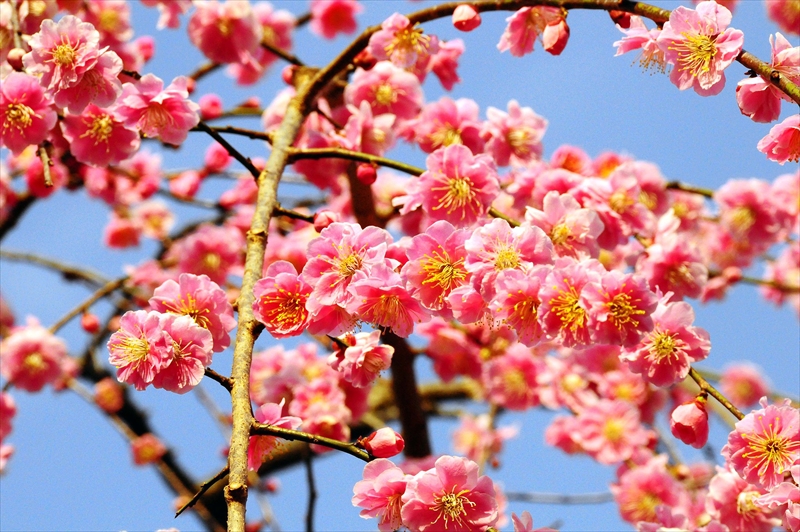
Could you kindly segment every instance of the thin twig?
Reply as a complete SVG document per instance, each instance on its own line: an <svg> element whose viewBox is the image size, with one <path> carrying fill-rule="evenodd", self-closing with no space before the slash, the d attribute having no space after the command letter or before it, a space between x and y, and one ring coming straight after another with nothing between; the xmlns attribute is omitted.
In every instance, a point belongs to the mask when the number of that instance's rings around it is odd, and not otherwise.
<svg viewBox="0 0 800 532"><path fill-rule="evenodd" d="M65 279L70 280L78 279L97 286L108 284L110 280L98 273L82 268L62 263L58 261L32 253L22 252L18 252L7 250L0 250L0 258L20 262L26 262L60 272L64 275Z"/></svg>
<svg viewBox="0 0 800 532"><path fill-rule="evenodd" d="M551 504L562 505L585 504L601 504L613 502L614 498L612 493L608 492L603 492L583 494L532 493L519 492L506 492L505 495L509 501L520 501L538 504Z"/></svg>
<svg viewBox="0 0 800 532"><path fill-rule="evenodd" d="M187 77L196 81L198 80L222 66L222 63L210 62L199 67L192 73Z"/></svg>
<svg viewBox="0 0 800 532"><path fill-rule="evenodd" d="M65 325L76 316L86 311L94 303L100 299L110 294L122 286L128 276L110 281L105 285L95 292L88 298L75 307L49 328L51 333L55 334Z"/></svg>
<svg viewBox="0 0 800 532"><path fill-rule="evenodd" d="M227 126L218 126L210 127L211 130L221 133L228 133L247 137L253 139L264 140L271 143L272 138L272 134L253 130L225 125Z"/></svg>
<svg viewBox="0 0 800 532"><path fill-rule="evenodd" d="M229 470L227 465L210 479L202 483L196 493L192 497L192 498L176 511L175 517L179 516L187 509L195 505L206 491L215 484L227 476Z"/></svg>
<svg viewBox="0 0 800 532"><path fill-rule="evenodd" d="M12 230L27 211L36 201L38 198L29 192L27 192L17 197L16 203L11 208L2 224L0 224L0 241Z"/></svg>
<svg viewBox="0 0 800 532"><path fill-rule="evenodd" d="M224 147L228 153L248 170L254 178L257 178L259 174L259 170L252 164L252 162L229 143L218 133L203 121L201 121L192 129L202 131L208 134Z"/></svg>
<svg viewBox="0 0 800 532"><path fill-rule="evenodd" d="M287 217L293 219L304 221L310 223L314 223L314 216L312 215L305 214L289 209L283 208L279 203L275 208L273 212L273 216L278 215Z"/></svg>
<svg viewBox="0 0 800 532"><path fill-rule="evenodd" d="M261 47L275 55L292 64L298 66L305 66L305 63L295 56L289 52L278 47L268 42L262 41L261 43Z"/></svg>
<svg viewBox="0 0 800 532"><path fill-rule="evenodd" d="M308 448L304 457L304 461L306 472L306 476L308 487L308 504L305 518L306 532L313 532L314 513L317 497L317 493L312 464L312 451Z"/></svg>
<svg viewBox="0 0 800 532"><path fill-rule="evenodd" d="M289 148L289 164L304 159L314 159L336 158L362 162L371 163L401 171L408 174L417 176L422 174L426 170L402 162L366 153L349 150L342 148Z"/></svg>
<svg viewBox="0 0 800 532"><path fill-rule="evenodd" d="M49 188L53 188L53 183L51 173L51 168L52 162L47 152L46 146L43 142L43 144L39 145L37 153L41 161L43 168L44 183L45 187Z"/></svg>
<svg viewBox="0 0 800 532"><path fill-rule="evenodd" d="M697 194L703 196L707 198L713 198L714 192L713 190L688 184L682 183L678 181L671 181L666 184L666 189L671 190L678 190L691 193Z"/></svg>
<svg viewBox="0 0 800 532"><path fill-rule="evenodd" d="M204 372L206 376L217 382L223 386L227 391L231 392L233 388L233 383L231 379L227 377L220 374L214 370L209 367L206 367Z"/></svg>
<svg viewBox="0 0 800 532"><path fill-rule="evenodd" d="M306 443L319 445L338 450L367 462L371 461L372 457L368 452L352 443L337 440L300 431L282 428L272 425L253 422L250 432L251 435L263 435L276 436L291 441L301 441Z"/></svg>
<svg viewBox="0 0 800 532"><path fill-rule="evenodd" d="M697 384L701 390L712 396L733 415L740 420L744 418L744 414L727 399L726 397L710 384L706 380L694 367L690 367L689 375Z"/></svg>

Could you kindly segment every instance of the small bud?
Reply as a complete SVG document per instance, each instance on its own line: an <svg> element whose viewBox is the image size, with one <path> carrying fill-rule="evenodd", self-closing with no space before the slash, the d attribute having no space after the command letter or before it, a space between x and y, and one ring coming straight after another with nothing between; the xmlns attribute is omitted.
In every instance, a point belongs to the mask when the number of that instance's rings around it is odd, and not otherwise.
<svg viewBox="0 0 800 532"><path fill-rule="evenodd" d="M162 458L166 452L166 448L160 440L154 434L148 433L134 439L131 445L135 465L143 465L156 462Z"/></svg>
<svg viewBox="0 0 800 532"><path fill-rule="evenodd" d="M357 166L356 175L359 181L360 181L366 185L372 185L376 181L377 177L377 170L375 165L368 163L362 163Z"/></svg>
<svg viewBox="0 0 800 532"><path fill-rule="evenodd" d="M13 69L17 71L23 71L24 67L22 60L22 56L26 53L24 49L18 48L13 48L8 52L6 60Z"/></svg>
<svg viewBox="0 0 800 532"><path fill-rule="evenodd" d="M288 85L293 86L293 78L297 67L294 65L286 65L281 72L281 76L283 81Z"/></svg>
<svg viewBox="0 0 800 532"><path fill-rule="evenodd" d="M353 66L360 67L365 70L369 70L373 68L377 62L377 60L371 53L368 49L363 49L353 60Z"/></svg>
<svg viewBox="0 0 800 532"><path fill-rule="evenodd" d="M457 30L468 32L473 30L481 25L481 17L478 11L473 6L465 4L461 4L455 9L452 16L452 23Z"/></svg>
<svg viewBox="0 0 800 532"><path fill-rule="evenodd" d="M404 438L389 427L384 427L373 433L363 440L363 447L375 457L380 458L390 458L400 453L404 448Z"/></svg>
<svg viewBox="0 0 800 532"><path fill-rule="evenodd" d="M340 221L340 218L338 214L332 211L328 210L324 210L319 212L314 215L314 227L317 232L320 232L327 227L333 223Z"/></svg>
<svg viewBox="0 0 800 532"><path fill-rule="evenodd" d="M618 25L623 29L629 29L630 25L630 13L624 11L616 10L610 10L608 13L614 23Z"/></svg>
<svg viewBox="0 0 800 532"><path fill-rule="evenodd" d="M223 111L222 106L223 106L221 98L216 94L211 93L203 95L199 98L198 103L200 110L200 115L203 120L208 120L217 118L221 116Z"/></svg>
<svg viewBox="0 0 800 532"><path fill-rule="evenodd" d="M256 109L260 108L261 104L260 100L257 96L252 96L241 103L240 106L242 108L247 108Z"/></svg>
<svg viewBox="0 0 800 532"><path fill-rule="evenodd" d="M196 88L196 81L194 78L188 77L186 79L186 88L189 95L193 94Z"/></svg>
<svg viewBox="0 0 800 532"><path fill-rule="evenodd" d="M120 385L111 377L106 377L95 384L94 389L94 399L99 408L109 414L113 414L119 411L122 407L124 403L123 391Z"/></svg>
<svg viewBox="0 0 800 532"><path fill-rule="evenodd" d="M734 266L730 266L723 269L722 274L726 279L728 283L732 284L738 282L742 279L743 275L741 268Z"/></svg>
<svg viewBox="0 0 800 532"><path fill-rule="evenodd" d="M698 395L695 399L689 402L682 404L673 410L670 420L670 426L672 434L686 444L698 449L703 447L707 443L709 431L708 416L705 408L706 398L704 395Z"/></svg>
<svg viewBox="0 0 800 532"><path fill-rule="evenodd" d="M565 19L561 18L548 24L543 31L542 40L544 49L552 55L560 55L566 46L570 35L570 31Z"/></svg>
<svg viewBox="0 0 800 532"><path fill-rule="evenodd" d="M260 532L261 529L264 523L263 521L252 521L250 522L245 524L245 529L244 527L245 532Z"/></svg>
<svg viewBox="0 0 800 532"><path fill-rule="evenodd" d="M81 317L81 326L86 332L90 334L94 334L98 332L100 328L100 323L98 317L94 314L88 312L84 312Z"/></svg>

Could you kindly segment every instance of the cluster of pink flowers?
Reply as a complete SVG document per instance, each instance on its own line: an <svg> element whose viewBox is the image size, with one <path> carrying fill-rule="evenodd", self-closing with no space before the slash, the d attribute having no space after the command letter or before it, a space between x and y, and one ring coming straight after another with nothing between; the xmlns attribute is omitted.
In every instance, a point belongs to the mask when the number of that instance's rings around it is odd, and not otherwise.
<svg viewBox="0 0 800 532"><path fill-rule="evenodd" d="M118 380L132 385L138 390L143 390L149 385L178 393L186 393L199 383L203 376L205 368L211 363L213 352L223 351L230 343L229 333L235 326L232 308L224 291L205 275L181 274L177 281L167 280L156 289L150 301L150 310L129 311L121 317L119 330L112 334L108 342L109 362L116 367Z"/></svg>

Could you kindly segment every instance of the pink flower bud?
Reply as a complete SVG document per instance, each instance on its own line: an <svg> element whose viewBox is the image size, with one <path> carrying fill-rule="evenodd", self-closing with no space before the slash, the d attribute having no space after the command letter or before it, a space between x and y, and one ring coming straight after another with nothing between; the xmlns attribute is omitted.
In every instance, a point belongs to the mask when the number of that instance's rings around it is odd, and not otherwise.
<svg viewBox="0 0 800 532"><path fill-rule="evenodd" d="M113 414L119 411L122 407L124 403L123 391L120 385L112 377L107 377L96 383L94 389L94 399L99 408L109 414Z"/></svg>
<svg viewBox="0 0 800 532"><path fill-rule="evenodd" d="M677 407L672 413L670 421L670 425L672 434L683 442L696 448L701 448L707 443L709 431L708 415L705 409L706 398L703 396L697 396L693 401L685 403Z"/></svg>
<svg viewBox="0 0 800 532"><path fill-rule="evenodd" d="M257 109L261 107L261 102L259 98L255 96L253 96L240 103L240 107L244 108Z"/></svg>
<svg viewBox="0 0 800 532"><path fill-rule="evenodd" d="M94 334L98 332L100 327L100 323L98 317L91 313L86 312L82 315L81 320L81 326L86 332L90 334Z"/></svg>
<svg viewBox="0 0 800 532"><path fill-rule="evenodd" d="M623 29L630 29L630 13L624 11L616 10L612 10L608 12L608 13L614 23L619 25Z"/></svg>
<svg viewBox="0 0 800 532"><path fill-rule="evenodd" d="M196 79L187 77L186 80L186 89L188 94L190 95L195 91L196 87Z"/></svg>
<svg viewBox="0 0 800 532"><path fill-rule="evenodd" d="M404 448L404 440L401 435L397 433L389 427L385 427L373 433L363 441L364 448L375 457L380 458L390 458L400 453Z"/></svg>
<svg viewBox="0 0 800 532"><path fill-rule="evenodd" d="M367 163L362 163L358 165L356 173L357 177L360 181L366 185L372 185L376 181L377 177L377 171L375 166L371 164Z"/></svg>
<svg viewBox="0 0 800 532"><path fill-rule="evenodd" d="M553 55L560 55L566 46L569 38L570 32L569 28L564 18L561 18L548 24L543 31L542 38L543 46L546 51Z"/></svg>
<svg viewBox="0 0 800 532"><path fill-rule="evenodd" d="M370 70L374 67L377 61L368 48L361 51L353 60L353 66L360 67L365 70Z"/></svg>
<svg viewBox="0 0 800 532"><path fill-rule="evenodd" d="M327 227L333 223L341 221L338 214L332 211L328 210L324 210L319 212L314 215L314 227L317 232L320 232Z"/></svg>
<svg viewBox="0 0 800 532"><path fill-rule="evenodd" d="M200 109L201 118L204 120L208 120L218 118L222 113L222 100L217 94L209 93L211 94L206 94L201 97L198 102Z"/></svg>
<svg viewBox="0 0 800 532"><path fill-rule="evenodd" d="M17 71L22 72L24 67L22 60L22 56L26 53L24 49L18 48L13 48L8 52L7 57L7 61L12 68Z"/></svg>
<svg viewBox="0 0 800 532"><path fill-rule="evenodd" d="M155 52L155 41L152 36L145 35L136 39L133 43L136 49L144 62L148 62L153 56Z"/></svg>
<svg viewBox="0 0 800 532"><path fill-rule="evenodd" d="M232 159L228 152L220 143L213 142L206 151L204 159L205 170L209 173L221 173L228 167Z"/></svg>
<svg viewBox="0 0 800 532"><path fill-rule="evenodd" d="M294 74L297 69L296 65L286 65L281 72L281 76L283 81L288 85L293 85L293 80Z"/></svg>
<svg viewBox="0 0 800 532"><path fill-rule="evenodd" d="M133 454L134 463L137 465L143 465L155 462L161 459L165 454L167 449L159 439L151 433L147 433L133 440L131 447Z"/></svg>
<svg viewBox="0 0 800 532"><path fill-rule="evenodd" d="M728 282L728 283L732 284L738 282L742 279L743 275L741 268L734 266L731 266L724 268L722 274Z"/></svg>
<svg viewBox="0 0 800 532"><path fill-rule="evenodd" d="M453 11L452 20L454 27L458 30L466 32L472 31L481 24L481 18L479 12L471 5L464 4L459 6Z"/></svg>

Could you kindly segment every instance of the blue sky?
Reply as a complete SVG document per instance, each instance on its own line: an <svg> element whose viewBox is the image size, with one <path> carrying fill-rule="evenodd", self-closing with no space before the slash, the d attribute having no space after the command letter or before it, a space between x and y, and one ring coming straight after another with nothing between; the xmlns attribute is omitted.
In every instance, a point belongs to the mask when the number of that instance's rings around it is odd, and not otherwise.
<svg viewBox="0 0 800 532"><path fill-rule="evenodd" d="M704 99L691 91L679 92L665 76L641 71L632 54L614 58L612 43L621 36L604 12L570 12L571 42L559 58L540 50L519 59L496 50L508 13L484 13L482 26L469 34L458 33L445 20L425 25L425 29L443 39L462 38L467 46L459 71L463 80L449 95L476 99L484 115L488 105L504 109L511 98L550 120L544 142L546 158L563 143L579 146L593 156L610 149L658 164L665 177L716 189L731 178L760 178L770 181L797 168L770 163L755 147L771 126L754 123L739 113L733 90L746 69L736 63L727 71L728 84L720 96ZM151 468L133 467L127 443L99 413L72 393L47 391L37 394L12 391L19 410L8 442L17 447L7 472L0 480L1 530L146 530L174 526L182 530L196 530L200 524L190 514L173 520L172 496ZM790 308L778 309L761 299L754 287L739 286L722 302L696 307L697 324L710 332L713 353L701 366L718 369L733 361L753 360L764 368L777 389L800 394L800 333L797 316ZM122 275L122 265L137 263L157 249L152 242L124 252L106 250L101 243L102 229L108 217L106 206L80 192L59 194L34 206L4 244L7 249L32 251L68 262L87 265L111 277ZM521 416L503 415L500 424L521 423L521 435L507 444L500 469L489 473L511 491L578 493L605 491L614 471L583 457L570 457L543 445L543 432L553 413L536 411ZM151 415L156 430L176 450L180 461L200 482L222 468L225 439L194 395L179 396L151 388L135 397ZM84 288L62 282L56 274L3 260L0 275L3 293L21 321L29 314L50 325L89 294ZM319 495L316 516L317 530L375 530L375 522L362 520L350 503L353 484L360 479L362 464L349 456L330 456L314 463ZM156 36L156 55L146 69L167 81L204 63L202 56L190 46L184 29L155 31L156 10L133 6L136 33ZM511 503L508 511L530 510L538 527L561 521L564 530L617 530L629 528L619 520L615 505L558 507ZM305 472L299 468L281 475L282 490L269 500L282 530L302 530L306 502ZM745 32L745 49L769 60L768 35L777 28L765 18L763 3L743 0L731 24ZM217 91L228 107L254 93L266 104L282 85L275 67L267 81L247 90L239 89L220 71L199 82L195 96ZM305 28L296 33L294 53L309 64L322 65L334 57L349 39L320 42ZM359 27L378 23L395 11L409 13L428 3L366 0ZM210 140L200 133L192 133L183 151L164 154L165 169L196 166ZM447 420L433 423L434 449L440 453L451 452L449 437L456 425ZM84 348L85 336L74 323L62 334L74 354ZM234 138L234 144L249 156L267 156L262 143ZM415 165L425 164L423 152L401 148L397 156ZM436 100L445 93L433 76L425 84L427 101ZM228 395L212 381L201 385L223 406ZM232 357L227 352L216 355L213 368L228 373ZM299 15L307 9L307 2L272 2ZM725 430L715 425L711 439L718 450L724 442ZM197 211L179 209L179 224L197 217ZM263 335L256 347L267 348L272 340ZM424 362L420 368L423 380L432 377ZM252 519L259 514L254 500L248 510ZM699 458L684 447L680 448L687 459ZM784 117L798 108L784 105ZM680 4L671 2L657 5L671 9ZM213 196L209 187L200 196ZM108 308L96 307L102 316Z"/></svg>

